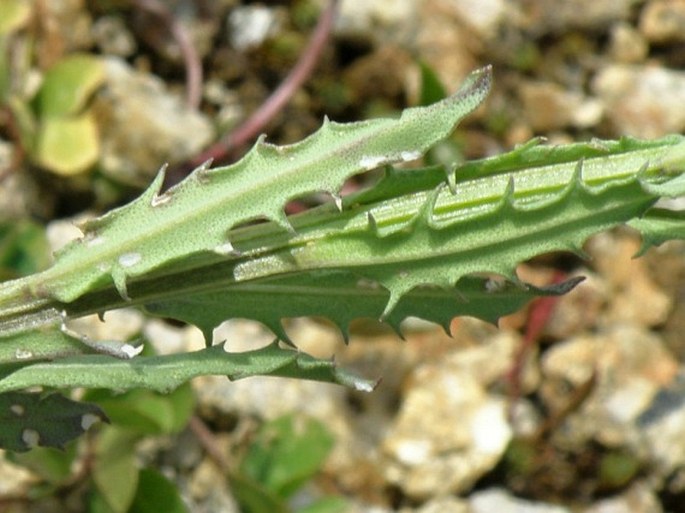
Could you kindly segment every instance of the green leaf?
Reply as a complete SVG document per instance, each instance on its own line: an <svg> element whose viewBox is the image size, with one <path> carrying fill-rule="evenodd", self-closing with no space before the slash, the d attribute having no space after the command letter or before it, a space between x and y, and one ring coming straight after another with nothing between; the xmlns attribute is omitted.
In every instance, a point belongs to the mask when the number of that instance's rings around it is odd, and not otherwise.
<svg viewBox="0 0 685 513"><path fill-rule="evenodd" d="M47 329L24 332L10 336L0 337L0 364L6 364L22 366L38 360L49 360L54 358L84 354L94 352L78 340L69 336L56 329ZM58 319L60 315L56 312L46 312L45 316L38 316L34 322L41 322L43 317L51 318L53 314Z"/></svg>
<svg viewBox="0 0 685 513"><path fill-rule="evenodd" d="M643 244L636 256L640 256L646 252L650 247L658 246L667 241L678 239L682 240L685 239L685 211L674 211L666 209L651 209L641 218L631 220L628 225L640 232L643 240Z"/></svg>
<svg viewBox="0 0 685 513"><path fill-rule="evenodd" d="M50 447L63 448L65 444L87 431L93 423L108 420L98 406L73 401L59 394L50 394L45 396L35 393L7 392L0 394L0 447L9 450L21 452L37 447Z"/></svg>
<svg viewBox="0 0 685 513"><path fill-rule="evenodd" d="M160 195L163 173L161 172L145 193L130 204L84 226L85 236L58 253L55 266L36 277L31 289L44 291L63 302L71 302L94 287L106 285L113 281L122 297L128 297L127 282L173 261L202 253L222 260L234 254L226 232L237 224L257 218L269 218L288 228L282 208L289 199L320 190L336 194L346 179L353 175L388 163L414 159L452 131L459 120L476 107L487 94L490 83L490 69L486 68L472 74L456 94L434 105L405 110L399 119L379 119L356 123L342 124L326 121L318 132L297 144L279 147L261 141L239 162L227 167L209 170L202 167L181 183Z"/></svg>
<svg viewBox="0 0 685 513"><path fill-rule="evenodd" d="M7 453L11 461L29 469L42 479L47 482L55 486L62 484L72 475L73 464L76 458L78 444L69 444L65 450L50 448L37 447L27 452L19 453Z"/></svg>
<svg viewBox="0 0 685 513"><path fill-rule="evenodd" d="M187 513L187 509L184 504L179 494L177 486L171 482L162 474L156 470L152 469L142 469L139 474L138 488L132 504L127 513Z"/></svg>
<svg viewBox="0 0 685 513"><path fill-rule="evenodd" d="M45 228L27 219L0 223L0 276L14 277L34 273L46 268L50 264L49 247L45 233Z"/></svg>
<svg viewBox="0 0 685 513"><path fill-rule="evenodd" d="M335 217L327 227L326 220L302 226L282 249L266 252L261 256L246 249L247 258L237 261L233 273L236 280L245 282L268 276L304 271L346 269L362 277L379 283L391 292L384 313L387 317L405 293L420 285L432 285L448 289L462 277L475 273L495 273L514 279L513 271L519 262L547 252L565 250L579 252L584 241L591 235L642 215L659 197L650 188L659 187L670 189L670 183L681 178L663 173L668 167L685 169L683 138L670 138L657 147L627 142L613 155L604 149L581 161L571 160L581 148L547 150L545 163L507 172L488 161L479 168L470 165L464 174L457 170L457 191L454 195L445 187L370 204ZM524 155L518 152L503 159L512 163ZM259 248L259 239L249 243Z"/></svg>
<svg viewBox="0 0 685 513"><path fill-rule="evenodd" d="M139 436L135 433L118 427L111 426L101 432L97 440L96 456L92 472L92 478L97 492L101 497L108 508L114 513L126 513L133 502L138 485L139 471L136 463L135 446Z"/></svg>
<svg viewBox="0 0 685 513"><path fill-rule="evenodd" d="M261 483L240 473L231 473L229 476L229 483L233 495L240 506L242 513L291 513L284 499L278 496L269 490Z"/></svg>
<svg viewBox="0 0 685 513"><path fill-rule="evenodd" d="M434 69L425 62L422 61L419 63L421 75L420 93L419 104L422 105L428 105L441 100L447 96L447 93L444 87Z"/></svg>
<svg viewBox="0 0 685 513"><path fill-rule="evenodd" d="M227 353L222 344L198 351L173 355L137 357L130 360L124 360L104 355L88 355L64 358L49 362L40 362L21 367L0 377L0 391L16 390L34 386L47 386L61 388L85 387L90 388L107 388L122 391L138 388L146 388L168 393L193 377L204 375L225 375L234 380L256 375L290 377L335 383L366 391L373 390L375 383L357 377L337 368L332 361L318 360L301 352L282 348L275 343L266 347L248 352Z"/></svg>
<svg viewBox="0 0 685 513"><path fill-rule="evenodd" d="M361 280L355 274L338 271L288 275L225 287L223 291L187 295L174 301L147 304L145 309L156 315L178 319L200 327L210 342L213 329L228 318L246 318L260 321L270 328L280 340L290 341L281 324L281 319L308 316L326 317L338 325L347 339L349 325L353 320L366 317L378 320L388 303L389 292L382 287ZM385 321L399 332L400 324L408 315L418 317L440 324L448 333L451 320L458 316L472 316L494 323L501 317L520 309L530 300L541 295L556 295L568 292L579 280L543 289L527 285L474 277L463 277L457 286L449 289L419 287L404 295Z"/></svg>
<svg viewBox="0 0 685 513"><path fill-rule="evenodd" d="M89 54L71 54L61 60L47 72L37 98L37 108L39 116L44 119L55 117L71 116L81 112L90 97L105 80L105 73L104 66L100 58Z"/></svg>
<svg viewBox="0 0 685 513"><path fill-rule="evenodd" d="M316 474L323 464L333 445L333 438L323 425L317 420L287 415L266 423L260 430L240 466L240 472L255 481L261 483L274 494L284 498L289 497Z"/></svg>
<svg viewBox="0 0 685 513"><path fill-rule="evenodd" d="M85 172L98 160L100 148L97 125L92 113L86 112L78 116L68 117L52 117L43 120L39 127L35 158L45 168L59 175L68 176Z"/></svg>
<svg viewBox="0 0 685 513"><path fill-rule="evenodd" d="M350 505L343 497L333 496L329 496L320 499L313 503L303 508L298 509L298 513L343 513L349 511Z"/></svg>
<svg viewBox="0 0 685 513"><path fill-rule="evenodd" d="M111 421L119 427L126 428L141 434L152 435L177 433L185 427L192 413L195 404L192 389L189 383L184 383L171 393L163 394L146 390L133 390L123 394L105 390L91 390L86 393L83 399L99 405L107 414Z"/></svg>

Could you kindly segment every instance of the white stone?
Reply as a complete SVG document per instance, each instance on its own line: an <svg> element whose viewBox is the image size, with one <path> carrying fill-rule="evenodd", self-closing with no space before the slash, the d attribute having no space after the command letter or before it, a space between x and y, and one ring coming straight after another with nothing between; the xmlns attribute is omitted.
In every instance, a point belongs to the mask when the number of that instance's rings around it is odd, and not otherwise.
<svg viewBox="0 0 685 513"><path fill-rule="evenodd" d="M482 491L476 492L468 498L470 508L470 513L491 513L495 512L518 513L571 513L570 509L560 506L539 502L530 501L514 497L506 491L502 489L490 489Z"/></svg>

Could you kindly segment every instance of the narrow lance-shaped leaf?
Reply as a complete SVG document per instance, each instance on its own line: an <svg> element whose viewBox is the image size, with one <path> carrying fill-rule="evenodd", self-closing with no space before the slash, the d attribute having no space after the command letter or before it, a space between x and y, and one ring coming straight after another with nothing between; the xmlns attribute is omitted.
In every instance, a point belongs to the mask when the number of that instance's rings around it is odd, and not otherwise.
<svg viewBox="0 0 685 513"><path fill-rule="evenodd" d="M127 361L104 355L85 355L26 365L12 372L0 373L0 392L18 390L34 386L46 386L60 388L84 387L89 388L107 388L124 391L136 388L144 388L165 392L172 390L192 378L203 375L225 375L233 380L257 375L286 377L335 383L351 387L363 391L371 391L376 383L358 377L339 368L332 361L316 359L298 351L279 347L277 342L263 348L247 352L231 353L226 352L222 343L199 351L178 354L138 357Z"/></svg>
<svg viewBox="0 0 685 513"><path fill-rule="evenodd" d="M388 304L389 292L381 286L361 280L354 274L341 271L289 275L275 279L238 284L215 292L191 294L179 299L147 304L146 309L152 313L189 322L201 328L210 343L213 329L226 319L245 318L257 320L268 326L280 340L290 341L281 324L281 319L305 316L325 317L338 325L347 340L349 323L358 318L379 318ZM472 316L494 323L501 317L519 309L532 299L542 295L557 295L569 292L581 279L576 279L548 288L542 288L474 277L464 277L455 288L417 288L403 296L395 308L385 321L399 333L401 322L409 316L419 317L440 325L449 333L450 322L456 316Z"/></svg>
<svg viewBox="0 0 685 513"><path fill-rule="evenodd" d="M283 250L247 258L237 263L234 273L237 281L249 281L259 277L314 269L346 269L386 287L392 293L385 311L386 317L403 295L418 285L452 286L461 277L471 273L496 273L511 277L517 263L543 253L558 250L579 251L586 237L641 215L666 191L677 190L681 174L685 168L685 142L681 139L669 139L660 147L643 147L636 142L634 150L613 155L609 153L581 161L547 165L489 177L458 182L456 195L444 187L364 207L347 219L343 229L334 234L320 227L300 231Z"/></svg>
<svg viewBox="0 0 685 513"><path fill-rule="evenodd" d="M105 286L111 277L122 296L127 297L127 279L150 272L169 262L203 252L229 256L234 252L226 232L235 225L256 218L268 218L287 228L288 224L282 209L290 198L321 190L336 195L345 180L355 174L392 162L413 160L453 130L458 121L480 104L487 94L490 84L490 67L471 74L456 94L431 106L406 109L398 119L379 119L343 125L326 120L319 131L301 142L287 146L277 146L265 143L263 137L242 160L230 166L213 169L200 168L178 185L160 195L163 176L161 172L148 190L132 203L86 224L84 237L68 246L58 254L55 266L25 282L14 283L14 287L37 294L51 296L68 303L94 287ZM17 292L6 286L5 294Z"/></svg>

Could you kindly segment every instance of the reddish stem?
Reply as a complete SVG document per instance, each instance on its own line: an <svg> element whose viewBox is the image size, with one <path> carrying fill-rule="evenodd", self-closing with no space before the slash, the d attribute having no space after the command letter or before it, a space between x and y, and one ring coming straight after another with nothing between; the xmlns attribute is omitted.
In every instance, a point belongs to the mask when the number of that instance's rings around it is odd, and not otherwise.
<svg viewBox="0 0 685 513"><path fill-rule="evenodd" d="M186 29L170 12L166 6L159 0L135 0L138 6L163 20L167 25L172 36L176 41L179 47L184 63L186 71L186 103L188 107L194 109L198 108L201 98L201 87L203 79L203 73L201 61L198 54Z"/></svg>
<svg viewBox="0 0 685 513"><path fill-rule="evenodd" d="M300 58L284 80L262 105L242 124L232 132L226 135L190 162L190 166L194 168L209 160L220 161L226 159L233 150L242 146L259 134L264 128L287 103L294 94L311 75L321 56L332 29L337 9L338 0L332 0L321 15L310 39Z"/></svg>

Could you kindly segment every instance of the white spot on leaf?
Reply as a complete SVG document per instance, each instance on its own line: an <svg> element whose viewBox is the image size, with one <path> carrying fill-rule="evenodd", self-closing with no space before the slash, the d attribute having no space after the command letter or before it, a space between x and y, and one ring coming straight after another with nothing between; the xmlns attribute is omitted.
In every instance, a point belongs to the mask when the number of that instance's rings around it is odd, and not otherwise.
<svg viewBox="0 0 685 513"><path fill-rule="evenodd" d="M15 415L20 416L20 417L24 415L25 411L25 409L23 405L17 404L15 404L10 407L10 409Z"/></svg>
<svg viewBox="0 0 685 513"><path fill-rule="evenodd" d="M376 168L387 160L385 156L363 156L360 161L359 165L366 170L370 170Z"/></svg>
<svg viewBox="0 0 685 513"><path fill-rule="evenodd" d="M142 344L137 347L130 344L123 344L121 347L121 353L130 359L138 355L142 352L144 346Z"/></svg>
<svg viewBox="0 0 685 513"><path fill-rule="evenodd" d="M88 238L86 243L87 247L92 247L97 246L102 244L106 240L102 237L100 236L96 236L94 237L89 239Z"/></svg>
<svg viewBox="0 0 685 513"><path fill-rule="evenodd" d="M87 431L90 427L96 423L101 421L100 417L92 413L87 413L82 416L81 421L81 426L84 431Z"/></svg>
<svg viewBox="0 0 685 513"><path fill-rule="evenodd" d="M354 387L356 391L371 393L374 389L374 385L375 384L364 381L355 381L354 383Z"/></svg>
<svg viewBox="0 0 685 513"><path fill-rule="evenodd" d="M169 194L163 194L161 195L154 195L151 200L151 205L153 208L168 203L171 199L171 195Z"/></svg>
<svg viewBox="0 0 685 513"><path fill-rule="evenodd" d="M407 162L419 159L422 155L423 154L419 151L404 151L400 154L402 161Z"/></svg>
<svg viewBox="0 0 685 513"><path fill-rule="evenodd" d="M22 440L27 447L30 448L36 447L40 441L40 434L36 430L27 428L22 431Z"/></svg>
<svg viewBox="0 0 685 513"><path fill-rule="evenodd" d="M23 349L19 348L15 350L15 358L19 360L23 360L32 358L33 356L33 352Z"/></svg>
<svg viewBox="0 0 685 513"><path fill-rule="evenodd" d="M119 256L118 261L121 266L126 268L131 267L139 263L142 259L141 253L133 252L131 253L125 253Z"/></svg>
<svg viewBox="0 0 685 513"><path fill-rule="evenodd" d="M226 241L226 242L214 248L214 252L220 255L224 256L235 255L236 251L232 244L230 242Z"/></svg>

